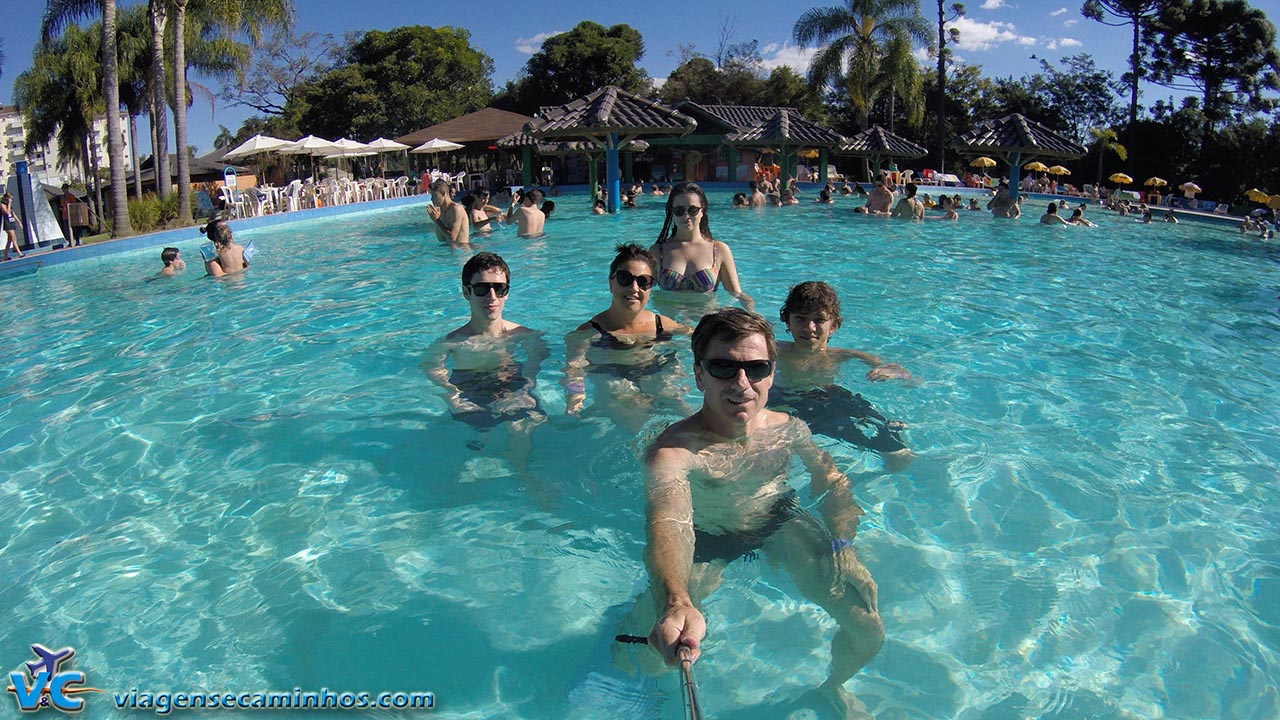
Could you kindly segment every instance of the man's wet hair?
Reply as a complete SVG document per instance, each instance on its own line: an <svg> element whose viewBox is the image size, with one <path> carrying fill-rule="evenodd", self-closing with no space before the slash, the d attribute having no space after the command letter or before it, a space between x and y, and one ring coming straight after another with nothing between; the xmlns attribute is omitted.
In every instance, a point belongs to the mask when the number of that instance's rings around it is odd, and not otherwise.
<svg viewBox="0 0 1280 720"><path fill-rule="evenodd" d="M162 250L161 258L163 263L168 268L179 256L179 249L175 247L167 247Z"/></svg>
<svg viewBox="0 0 1280 720"><path fill-rule="evenodd" d="M473 276L487 270L497 269L502 271L508 283L510 282L510 271L506 262L496 254L488 252L479 252L465 263L462 272L462 281L463 285L469 285Z"/></svg>
<svg viewBox="0 0 1280 720"><path fill-rule="evenodd" d="M817 281L806 281L792 287L780 311L780 318L784 324L789 322L791 314L825 315L831 318L833 330L839 328L842 324L839 298L835 290L825 282Z"/></svg>
<svg viewBox="0 0 1280 720"><path fill-rule="evenodd" d="M636 243L627 243L616 246L616 255L610 266L610 277L624 264L631 261L639 261L645 263L655 275L658 271L658 260L655 255L646 248Z"/></svg>
<svg viewBox="0 0 1280 720"><path fill-rule="evenodd" d="M692 347L695 365L701 363L710 344L716 340L726 343L733 343L757 334L764 337L770 361L777 361L777 349L772 327L764 317L740 308L725 308L703 316L696 326L692 336Z"/></svg>
<svg viewBox="0 0 1280 720"><path fill-rule="evenodd" d="M452 197L453 191L452 183L448 180L441 178L432 182L429 187L429 192L434 192L443 191Z"/></svg>

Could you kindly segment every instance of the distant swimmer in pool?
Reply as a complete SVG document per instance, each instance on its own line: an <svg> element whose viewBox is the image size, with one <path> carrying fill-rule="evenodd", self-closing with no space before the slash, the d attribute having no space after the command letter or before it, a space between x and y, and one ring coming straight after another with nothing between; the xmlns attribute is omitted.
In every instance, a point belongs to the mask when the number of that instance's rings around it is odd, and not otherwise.
<svg viewBox="0 0 1280 720"><path fill-rule="evenodd" d="M914 457L900 435L906 424L889 420L862 397L835 383L841 365L848 360L857 360L871 366L865 377L870 381L911 380L912 374L899 364L886 362L871 353L828 346L830 337L842 324L838 294L829 284L809 280L792 287L779 314L793 340L779 343L778 370L773 396L778 407L789 410L808 423L813 432L849 442L882 455L886 471L893 472L904 468Z"/></svg>
<svg viewBox="0 0 1280 720"><path fill-rule="evenodd" d="M894 206L895 193L887 187L885 180L882 175L874 181L873 187L869 194L865 205L857 209L858 212L874 215L889 216Z"/></svg>
<svg viewBox="0 0 1280 720"><path fill-rule="evenodd" d="M445 179L439 179L431 183L429 190L431 201L427 206L427 212L432 222L433 229L438 240L457 248L468 248L471 222L467 208L453 200L453 190L451 182Z"/></svg>
<svg viewBox="0 0 1280 720"><path fill-rule="evenodd" d="M1048 204L1046 211L1040 218L1040 223L1050 225L1067 225L1071 224L1059 214L1057 203L1052 202Z"/></svg>
<svg viewBox="0 0 1280 720"><path fill-rule="evenodd" d="M536 189L517 190L512 199L512 204L507 213L506 218L507 223L514 221L517 227L517 234L521 237L536 237L542 235L546 219L545 213L538 206L543 198L542 191Z"/></svg>
<svg viewBox="0 0 1280 720"><path fill-rule="evenodd" d="M820 717L852 717L856 701L843 686L882 648L884 636L876 583L855 550L855 538L863 511L854 499L849 480L814 442L804 421L767 408L777 353L771 327L763 317L733 307L708 314L699 322L693 336L694 375L704 398L699 412L670 426L649 446L646 458L646 563L656 618L647 640L669 666L686 656L696 663L709 627L699 606L721 583L726 567L743 557L762 556L770 565L785 569L801 596L820 606L837 625L831 644L831 667L826 681L771 716L790 717L792 708L818 710ZM792 458L802 461L811 501L803 504L790 482ZM628 623L644 623L645 601L641 599ZM779 612L795 601L788 597L777 602ZM736 642L720 631L720 644Z"/></svg>
<svg viewBox="0 0 1280 720"><path fill-rule="evenodd" d="M232 230L224 219L216 217L205 226L200 228L200 232L206 235L212 243L214 253L212 257L205 260L205 268L208 275L216 277L242 272L249 267L249 259L246 255L244 247L234 242Z"/></svg>
<svg viewBox="0 0 1280 720"><path fill-rule="evenodd" d="M1020 206L1010 193L1008 183L1002 180L997 188L994 196L987 204L987 208L996 218L1017 219L1021 214Z"/></svg>
<svg viewBox="0 0 1280 720"><path fill-rule="evenodd" d="M617 246L617 254L609 269L608 284L611 295L611 305L565 337L566 363L563 383L566 399L566 414L577 414L583 410L590 380L596 409L619 425L635 433L652 417L655 403L661 400L680 415L688 411L682 400L685 389L676 381L683 375L672 338L678 334L688 334L691 330L672 319L647 310L645 306L656 282L657 260L650 251L634 243Z"/></svg>
<svg viewBox="0 0 1280 720"><path fill-rule="evenodd" d="M186 266L185 262L180 257L180 252L178 248L174 247L167 247L162 250L161 259L164 267L159 271L155 277L173 277L185 270Z"/></svg>
<svg viewBox="0 0 1280 720"><path fill-rule="evenodd" d="M899 219L921 219L924 217L925 209L924 203L916 197L919 188L913 183L907 183L905 194L899 201L892 211L892 217Z"/></svg>
<svg viewBox="0 0 1280 720"><path fill-rule="evenodd" d="M541 333L503 319L503 312L510 288L510 270L504 260L495 253L481 252L469 259L462 270L462 292L469 305L470 318L467 323L432 343L422 367L431 380L448 392L447 400L453 416L482 431L501 426L508 426L507 456L518 473L524 474L531 449L531 434L535 426L547 418L533 392L541 363L550 355Z"/></svg>
<svg viewBox="0 0 1280 720"><path fill-rule="evenodd" d="M709 207L704 191L695 183L680 183L673 188L667 199L664 223L657 240L650 250L658 260L658 285L667 292L713 295L718 285L722 285L747 309L753 308L753 299L741 288L732 252L726 243L714 239L709 228Z"/></svg>
<svg viewBox="0 0 1280 720"><path fill-rule="evenodd" d="M462 200L467 210L471 225L470 230L473 234L484 235L490 234L495 224L500 224L502 213L501 209L490 204L490 192L486 190L479 190Z"/></svg>

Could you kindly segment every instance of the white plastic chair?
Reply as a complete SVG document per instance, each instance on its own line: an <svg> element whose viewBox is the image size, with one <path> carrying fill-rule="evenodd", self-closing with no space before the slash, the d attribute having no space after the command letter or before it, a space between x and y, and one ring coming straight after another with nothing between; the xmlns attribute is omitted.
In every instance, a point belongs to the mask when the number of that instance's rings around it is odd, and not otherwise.
<svg viewBox="0 0 1280 720"><path fill-rule="evenodd" d="M287 206L288 211L298 211L301 207L302 180L295 179L288 184L282 193L282 209Z"/></svg>
<svg viewBox="0 0 1280 720"><path fill-rule="evenodd" d="M243 197L234 190L224 185L219 190L220 198L231 218L239 218L244 217L244 210Z"/></svg>

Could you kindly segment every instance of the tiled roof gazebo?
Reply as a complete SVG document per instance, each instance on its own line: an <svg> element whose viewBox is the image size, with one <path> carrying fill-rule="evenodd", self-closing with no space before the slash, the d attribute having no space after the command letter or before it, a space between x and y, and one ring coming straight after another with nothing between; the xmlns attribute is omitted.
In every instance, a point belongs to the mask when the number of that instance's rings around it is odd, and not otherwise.
<svg viewBox="0 0 1280 720"><path fill-rule="evenodd" d="M995 154L1010 163L1010 194L1016 199L1018 191L1019 170L1023 162L1039 158L1062 159L1075 159L1084 156L1087 152L1086 148L1058 133L1020 114L1015 113L999 119L984 121L972 130L961 135L952 142L951 147L963 153L984 154Z"/></svg>

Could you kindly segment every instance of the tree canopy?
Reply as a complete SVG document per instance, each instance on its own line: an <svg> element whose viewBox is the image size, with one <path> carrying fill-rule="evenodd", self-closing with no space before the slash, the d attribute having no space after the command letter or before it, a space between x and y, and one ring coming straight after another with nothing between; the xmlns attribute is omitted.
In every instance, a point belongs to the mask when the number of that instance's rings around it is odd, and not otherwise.
<svg viewBox="0 0 1280 720"><path fill-rule="evenodd" d="M650 85L648 75L638 65L645 52L643 39L639 31L626 24L618 24L608 27L589 21L582 21L570 31L556 35L544 41L540 50L532 55L518 78L506 87L502 98L494 105L528 114L536 112L539 107L566 103L606 85L614 85L633 93L648 94Z"/></svg>

